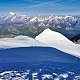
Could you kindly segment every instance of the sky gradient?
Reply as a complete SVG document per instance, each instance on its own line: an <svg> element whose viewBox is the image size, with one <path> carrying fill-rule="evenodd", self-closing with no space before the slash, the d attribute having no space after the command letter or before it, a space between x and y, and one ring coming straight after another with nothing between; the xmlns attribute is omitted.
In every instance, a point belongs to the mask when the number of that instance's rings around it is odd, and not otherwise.
<svg viewBox="0 0 80 80"><path fill-rule="evenodd" d="M23 13L21 14L33 15L48 14L63 15L80 15L80 0L0 0L0 15L7 14L10 12Z"/></svg>

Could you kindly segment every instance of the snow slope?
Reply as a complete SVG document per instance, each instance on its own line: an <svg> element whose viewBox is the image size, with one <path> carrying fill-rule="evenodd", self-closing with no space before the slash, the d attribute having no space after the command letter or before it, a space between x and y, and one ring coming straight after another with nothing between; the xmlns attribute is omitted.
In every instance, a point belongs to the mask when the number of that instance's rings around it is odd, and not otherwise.
<svg viewBox="0 0 80 80"><path fill-rule="evenodd" d="M4 49L8 48L23 47L38 46L44 46L45 48L45 46L49 47L47 46L52 47L58 49L69 54L71 54L75 56L80 57L80 45L74 43L70 41L64 36L61 34L57 32L52 31L49 29L44 30L40 35L39 35L34 39L27 36L21 36L23 35L19 36L18 36L14 38L1 38L0 41L0 48Z"/></svg>
<svg viewBox="0 0 80 80"><path fill-rule="evenodd" d="M27 36L21 36L23 35L19 36L18 36L14 38L1 38L0 41L0 48L4 49L9 48L19 47L23 47L36 46L47 46L45 44L41 42Z"/></svg>
<svg viewBox="0 0 80 80"><path fill-rule="evenodd" d="M27 69L33 69L33 70L37 69L35 70L40 69L47 69L45 68L52 70L54 68L58 69L56 68L62 69L66 71L66 70L70 71L73 70L71 71L76 71L80 72L80 62L79 58L76 57L65 53L61 51L54 48L48 47L22 47L20 48L14 48L10 49L0 50L0 71L4 71L4 70L8 71L12 71L19 70L23 71Z"/></svg>
<svg viewBox="0 0 80 80"><path fill-rule="evenodd" d="M36 37L35 39L47 44L52 47L56 48L64 52L71 54L75 56L80 57L80 45L74 43L67 39L66 37L59 33L51 30L49 29L47 29L42 32L42 33L37 36Z"/></svg>

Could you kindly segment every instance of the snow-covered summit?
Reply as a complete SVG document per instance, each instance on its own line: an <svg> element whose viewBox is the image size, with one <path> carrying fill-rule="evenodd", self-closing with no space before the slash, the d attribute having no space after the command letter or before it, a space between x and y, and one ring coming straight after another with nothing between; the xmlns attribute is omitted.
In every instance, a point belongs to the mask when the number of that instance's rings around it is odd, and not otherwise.
<svg viewBox="0 0 80 80"><path fill-rule="evenodd" d="M62 51L73 55L76 56L80 57L80 45L74 43L67 39L66 37L59 33L51 30L49 29L44 30L40 35L39 33L38 37L37 35L35 39L40 41L50 46L58 49Z"/></svg>
<svg viewBox="0 0 80 80"><path fill-rule="evenodd" d="M43 38L44 38L44 35L47 39L48 36L49 40L51 38L51 39L54 38L56 39L54 40L65 40L63 39L67 40L66 39L68 40L66 37L59 33L55 31L53 31L48 28L44 30L39 36ZM50 36L47 35L48 34L50 34ZM52 37L51 36L55 36L54 37L50 38ZM37 37L36 36L36 38L37 38Z"/></svg>
<svg viewBox="0 0 80 80"><path fill-rule="evenodd" d="M16 14L13 12L8 13L11 15L12 15Z"/></svg>

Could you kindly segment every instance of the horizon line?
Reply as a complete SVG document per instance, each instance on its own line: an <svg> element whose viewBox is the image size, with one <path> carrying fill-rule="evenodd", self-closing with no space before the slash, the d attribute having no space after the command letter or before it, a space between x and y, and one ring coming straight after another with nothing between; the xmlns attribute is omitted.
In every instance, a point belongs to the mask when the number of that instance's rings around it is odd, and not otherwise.
<svg viewBox="0 0 80 80"><path fill-rule="evenodd" d="M11 11L9 12L0 12L0 16L2 16L10 14L11 12L17 14L25 15L28 16L26 15L31 16L37 16L41 15L45 16L50 15L56 15L59 16L57 15L62 16L80 16L80 14L72 14L68 13L70 14L57 13L35 13L31 14L33 13L30 14L29 12L15 12Z"/></svg>

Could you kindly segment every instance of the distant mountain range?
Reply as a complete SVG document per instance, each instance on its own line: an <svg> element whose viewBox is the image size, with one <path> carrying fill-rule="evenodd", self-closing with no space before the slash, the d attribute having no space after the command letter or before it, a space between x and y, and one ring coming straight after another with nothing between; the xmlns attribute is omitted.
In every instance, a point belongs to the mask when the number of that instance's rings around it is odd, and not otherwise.
<svg viewBox="0 0 80 80"><path fill-rule="evenodd" d="M11 12L7 15L1 16L0 17L0 37L12 37L20 35L26 35L34 38L44 30L47 28L49 28L55 31L57 31L61 33L66 36L66 37L70 39L79 34L80 34L80 17L76 16L62 16L48 15L42 16L44 15L34 16L28 16L15 13Z"/></svg>

